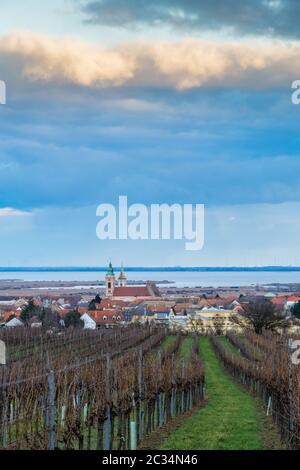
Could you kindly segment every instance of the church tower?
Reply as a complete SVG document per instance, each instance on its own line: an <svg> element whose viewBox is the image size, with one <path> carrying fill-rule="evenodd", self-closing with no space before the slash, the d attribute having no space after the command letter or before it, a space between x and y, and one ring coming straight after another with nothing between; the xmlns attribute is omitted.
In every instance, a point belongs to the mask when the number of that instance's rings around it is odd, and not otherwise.
<svg viewBox="0 0 300 470"><path fill-rule="evenodd" d="M123 263L122 263L121 267L121 271L118 279L119 285L119 287L126 287L127 281L126 275L125 275Z"/></svg>
<svg viewBox="0 0 300 470"><path fill-rule="evenodd" d="M106 292L106 296L109 297L113 296L114 291L115 287L115 276L111 261L110 261L107 273L105 277Z"/></svg>

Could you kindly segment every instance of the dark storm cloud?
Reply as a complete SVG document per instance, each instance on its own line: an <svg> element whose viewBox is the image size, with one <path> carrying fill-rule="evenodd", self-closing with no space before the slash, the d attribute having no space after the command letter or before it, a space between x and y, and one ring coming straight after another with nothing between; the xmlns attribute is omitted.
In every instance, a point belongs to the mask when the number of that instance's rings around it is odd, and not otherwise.
<svg viewBox="0 0 300 470"><path fill-rule="evenodd" d="M99 90L65 89L63 96L59 91L47 89L41 97L35 89L23 99L10 100L1 110L3 118L0 128L0 208L15 208L25 211L50 207L81 207L110 201L115 203L117 194L126 194L132 202L152 203L203 202L209 205L275 203L300 200L299 115L299 107L291 105L284 92L274 91L268 93L206 90L181 94L163 91Z"/></svg>
<svg viewBox="0 0 300 470"><path fill-rule="evenodd" d="M266 35L295 38L300 37L300 0L253 0L246 2L239 0L158 0L153 1L145 0L84 0L80 2L89 22L115 26L131 27L135 25L157 25L164 24L176 27L191 28L201 31L206 30L218 30L224 28L228 29L237 34Z"/></svg>

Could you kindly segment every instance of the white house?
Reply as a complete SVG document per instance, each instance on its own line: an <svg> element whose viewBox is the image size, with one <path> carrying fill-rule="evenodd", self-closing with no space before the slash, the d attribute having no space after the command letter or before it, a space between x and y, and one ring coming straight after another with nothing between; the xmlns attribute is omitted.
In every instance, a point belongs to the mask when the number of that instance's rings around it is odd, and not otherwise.
<svg viewBox="0 0 300 470"><path fill-rule="evenodd" d="M90 329L95 330L97 325L96 326L96 321L92 318L86 313L80 317L81 319L84 323L84 329Z"/></svg>
<svg viewBox="0 0 300 470"><path fill-rule="evenodd" d="M170 328L175 329L179 329L183 330L187 329L188 322L190 318L190 316L188 315L175 315L172 313L170 313L169 318L169 324Z"/></svg>
<svg viewBox="0 0 300 470"><path fill-rule="evenodd" d="M9 328L16 327L24 326L22 321L21 320L17 318L15 318L11 319L11 320L7 322L5 326Z"/></svg>

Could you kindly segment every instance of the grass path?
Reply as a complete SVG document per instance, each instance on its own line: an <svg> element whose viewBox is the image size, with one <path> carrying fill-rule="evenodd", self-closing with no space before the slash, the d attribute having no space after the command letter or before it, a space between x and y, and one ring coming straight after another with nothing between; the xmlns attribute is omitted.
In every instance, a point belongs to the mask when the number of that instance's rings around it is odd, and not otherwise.
<svg viewBox="0 0 300 470"><path fill-rule="evenodd" d="M163 442L161 449L183 450L260 450L265 448L265 441L264 434L266 426L264 412L258 401L236 384L220 363L214 351L209 338L205 337L200 340L201 355L205 364L206 390L208 401L207 405L185 420L182 425ZM272 430L275 435L271 439L276 442L278 437L276 431Z"/></svg>
<svg viewBox="0 0 300 470"><path fill-rule="evenodd" d="M231 352L236 355L241 356L242 356L241 352L231 343L227 337L220 337L220 340L224 347L225 347Z"/></svg>
<svg viewBox="0 0 300 470"><path fill-rule="evenodd" d="M183 338L183 340L180 346L180 348L179 352L182 358L183 358L187 361L189 361L191 357L192 354L193 338L189 337L185 337L187 338Z"/></svg>
<svg viewBox="0 0 300 470"><path fill-rule="evenodd" d="M175 343L176 337L175 335L169 335L165 337L161 343L160 348L161 349L164 351L166 351Z"/></svg>

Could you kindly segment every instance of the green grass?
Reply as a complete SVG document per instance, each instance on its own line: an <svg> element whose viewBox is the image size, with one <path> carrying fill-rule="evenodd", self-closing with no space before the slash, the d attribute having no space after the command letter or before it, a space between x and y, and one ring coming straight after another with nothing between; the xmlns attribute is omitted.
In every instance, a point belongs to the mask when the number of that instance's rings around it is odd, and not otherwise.
<svg viewBox="0 0 300 470"><path fill-rule="evenodd" d="M220 337L220 340L224 347L228 349L231 352L236 355L241 356L241 352L233 345L227 337Z"/></svg>
<svg viewBox="0 0 300 470"><path fill-rule="evenodd" d="M179 352L181 357L188 361L190 360L192 352L193 340L193 338L189 337L185 337L187 338L184 338L180 346L180 348Z"/></svg>
<svg viewBox="0 0 300 470"><path fill-rule="evenodd" d="M201 353L205 366L206 391L208 398L208 404L185 421L183 425L170 436L163 444L162 449L183 450L259 450L264 448L263 439L263 413L257 405L257 401L232 380L219 361L208 337L203 337L200 342Z"/></svg>
<svg viewBox="0 0 300 470"><path fill-rule="evenodd" d="M165 351L167 351L169 347L171 347L174 343L176 339L176 336L172 335L169 335L164 338L160 346L161 349Z"/></svg>

